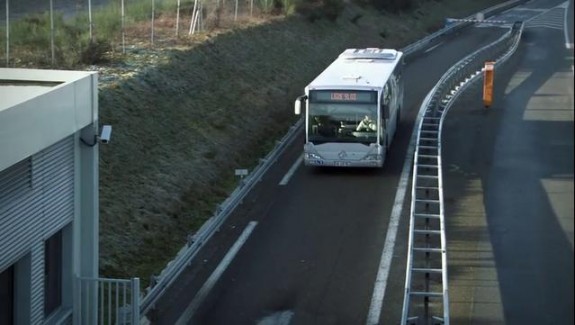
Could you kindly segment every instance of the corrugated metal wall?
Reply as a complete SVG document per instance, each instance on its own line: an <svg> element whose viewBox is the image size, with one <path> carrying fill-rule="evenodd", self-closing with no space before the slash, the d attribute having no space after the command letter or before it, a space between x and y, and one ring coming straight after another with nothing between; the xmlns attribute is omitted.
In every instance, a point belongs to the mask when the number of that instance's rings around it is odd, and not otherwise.
<svg viewBox="0 0 575 325"><path fill-rule="evenodd" d="M32 324L41 323L43 319L43 304L44 240L62 228L74 219L74 137L71 136L24 160L0 172L0 271L12 264L26 254L31 253L32 261L31 279L32 297L31 320Z"/></svg>
<svg viewBox="0 0 575 325"><path fill-rule="evenodd" d="M31 290L31 303L30 310L31 314L30 316L31 324L41 324L44 320L44 245L43 241L37 240L32 242L31 267L30 278L31 284L30 286Z"/></svg>

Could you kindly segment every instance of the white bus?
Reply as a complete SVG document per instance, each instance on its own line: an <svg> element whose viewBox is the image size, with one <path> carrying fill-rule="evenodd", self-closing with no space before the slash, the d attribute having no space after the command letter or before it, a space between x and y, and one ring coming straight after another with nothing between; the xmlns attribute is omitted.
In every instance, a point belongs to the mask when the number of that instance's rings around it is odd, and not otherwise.
<svg viewBox="0 0 575 325"><path fill-rule="evenodd" d="M402 79L403 53L392 49L368 48L364 49L347 49L305 88L305 94L295 100L295 114L301 114L301 108L305 107L305 127L304 164L310 166L382 167L388 150L398 126L403 102L403 83Z"/></svg>

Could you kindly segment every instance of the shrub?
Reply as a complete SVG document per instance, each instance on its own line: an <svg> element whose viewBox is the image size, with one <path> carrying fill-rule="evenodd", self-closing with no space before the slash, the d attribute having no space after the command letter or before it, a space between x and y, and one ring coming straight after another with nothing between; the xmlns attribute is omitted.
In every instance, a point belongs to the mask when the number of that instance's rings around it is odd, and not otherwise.
<svg viewBox="0 0 575 325"><path fill-rule="evenodd" d="M106 55L112 48L110 42L102 39L96 39L88 42L87 46L80 54L80 62L83 64L92 64L103 63L107 61Z"/></svg>

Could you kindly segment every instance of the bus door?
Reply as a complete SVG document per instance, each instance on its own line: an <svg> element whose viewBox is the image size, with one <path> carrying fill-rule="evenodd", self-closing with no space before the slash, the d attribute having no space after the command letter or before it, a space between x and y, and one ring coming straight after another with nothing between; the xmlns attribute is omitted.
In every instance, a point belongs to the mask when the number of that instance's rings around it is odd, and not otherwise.
<svg viewBox="0 0 575 325"><path fill-rule="evenodd" d="M382 124L381 144L387 147L389 144L391 132L390 127L391 123L390 122L390 118L392 99L390 86L389 80L385 85L382 91L380 104L381 102L380 111Z"/></svg>

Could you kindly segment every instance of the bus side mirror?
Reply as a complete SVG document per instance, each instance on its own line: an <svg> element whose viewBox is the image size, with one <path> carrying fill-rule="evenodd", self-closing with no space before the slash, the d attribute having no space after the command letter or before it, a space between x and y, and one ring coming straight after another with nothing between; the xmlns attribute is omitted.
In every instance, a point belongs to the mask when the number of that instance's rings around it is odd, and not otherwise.
<svg viewBox="0 0 575 325"><path fill-rule="evenodd" d="M294 109L295 115L300 115L301 113L301 108L302 104L307 98L308 97L304 95L297 98L295 102Z"/></svg>
<svg viewBox="0 0 575 325"><path fill-rule="evenodd" d="M296 98L294 109L295 115L300 115L301 113L301 102L299 98L297 100Z"/></svg>

